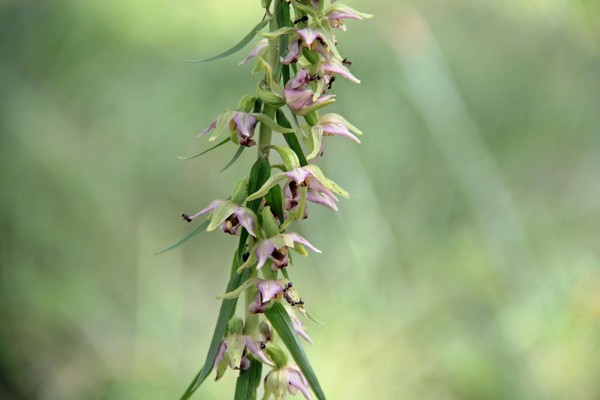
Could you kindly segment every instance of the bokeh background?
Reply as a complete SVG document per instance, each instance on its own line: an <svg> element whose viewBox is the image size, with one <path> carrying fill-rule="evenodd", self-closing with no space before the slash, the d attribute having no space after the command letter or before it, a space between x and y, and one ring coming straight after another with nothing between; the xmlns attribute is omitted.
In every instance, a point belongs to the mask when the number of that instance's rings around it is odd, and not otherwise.
<svg viewBox="0 0 600 400"><path fill-rule="evenodd" d="M366 132L362 145L334 138L327 140L321 167L353 196L334 213L311 206L311 219L298 229L324 253L300 259L290 272L311 313L326 326L305 321L316 344L306 349L330 399L599 399L600 387L600 5L594 0L416 1L353 2L348 3L377 17L365 23L349 23L349 31L339 34L339 49L353 61L352 70L364 82L359 86L340 81L333 86L339 101L332 107ZM249 49L212 64L190 64L185 60L212 55L233 45L262 17L258 1L161 0L0 0L0 399L177 399L204 361L219 305L215 297L224 291L234 239L222 234L203 234L177 250L158 256L153 254L192 229L178 218L182 212L195 212L213 199L227 196L238 177L246 175L255 153L247 151L233 168L218 174L235 150L227 145L197 160L179 161L175 156L195 154L208 144L194 137L219 113L256 87L249 65L237 66ZM232 396L236 374L228 372L222 382L207 381L194 398L223 400Z"/></svg>

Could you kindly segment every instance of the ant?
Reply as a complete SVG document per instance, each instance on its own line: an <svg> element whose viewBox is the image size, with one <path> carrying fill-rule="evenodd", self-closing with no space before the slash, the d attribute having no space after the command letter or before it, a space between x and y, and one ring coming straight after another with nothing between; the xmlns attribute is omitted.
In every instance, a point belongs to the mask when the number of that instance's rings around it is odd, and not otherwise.
<svg viewBox="0 0 600 400"><path fill-rule="evenodd" d="M309 77L309 81L313 81L322 79L321 78L321 75L317 74L316 74L314 75L313 75Z"/></svg>
<svg viewBox="0 0 600 400"><path fill-rule="evenodd" d="M342 64L349 66L353 65L352 64L352 62L347 58L345 58L342 60Z"/></svg>
<svg viewBox="0 0 600 400"><path fill-rule="evenodd" d="M307 22L309 18L307 17L309 16L301 16L303 17L296 18L293 22L294 25L296 25L302 22Z"/></svg>
<svg viewBox="0 0 600 400"><path fill-rule="evenodd" d="M192 221L192 220L188 214L183 213L181 216L184 221L188 222L188 223Z"/></svg>
<svg viewBox="0 0 600 400"><path fill-rule="evenodd" d="M327 89L331 90L332 89L332 85L336 78L334 77L336 76L332 76L329 81L327 85Z"/></svg>

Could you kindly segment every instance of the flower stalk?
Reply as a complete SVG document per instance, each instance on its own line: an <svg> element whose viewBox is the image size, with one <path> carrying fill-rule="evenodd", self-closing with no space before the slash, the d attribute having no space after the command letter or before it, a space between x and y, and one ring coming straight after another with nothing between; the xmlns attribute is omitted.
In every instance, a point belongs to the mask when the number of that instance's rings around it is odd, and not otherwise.
<svg viewBox="0 0 600 400"><path fill-rule="evenodd" d="M248 177L239 180L229 198L212 202L196 214L182 214L183 219L190 223L199 217L208 218L202 228L212 231L219 227L226 233L240 237L232 265L227 292L219 297L223 302L207 358L202 369L182 397L187 400L215 368L217 380L230 368L240 371L234 400L256 399L263 364L272 368L264 377L264 400L272 398L279 400L299 392L307 399L312 400L311 389L318 400L325 400L325 395L298 339L313 343L298 315L306 317L305 302L290 279L288 270L295 262L294 253L307 257L307 248L316 253L322 252L292 228L309 217L312 204L319 204L337 212L338 196L349 198L349 194L327 176L316 164L330 136L343 136L358 143L362 132L338 114L330 113L320 117L319 110L337 101L331 87L338 77L354 83L360 82L349 70L351 62L339 54L334 30L346 30L345 19L361 20L371 17L332 0L326 8L326 0L261 0L266 16L237 47L244 47L261 28L268 24L269 30L240 65L255 59L254 74L262 74L256 93L243 96L236 108L224 110L198 137L210 134L209 143L228 131L228 138L214 146L209 151L229 142L238 147L232 164L246 147L257 146L257 158ZM244 321L235 316L237 299L244 293ZM273 135L282 135L287 145L273 145ZM269 160L271 155L282 160L272 165Z"/></svg>

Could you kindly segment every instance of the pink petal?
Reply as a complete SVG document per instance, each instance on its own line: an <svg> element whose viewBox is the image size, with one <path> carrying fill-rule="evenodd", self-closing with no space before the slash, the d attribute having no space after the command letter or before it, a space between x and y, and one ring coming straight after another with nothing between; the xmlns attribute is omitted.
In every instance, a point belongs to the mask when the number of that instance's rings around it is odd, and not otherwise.
<svg viewBox="0 0 600 400"><path fill-rule="evenodd" d="M339 211L336 204L337 198L335 197L328 196L324 193L322 193L308 189L306 200L314 203L322 205L329 208L334 211Z"/></svg>
<svg viewBox="0 0 600 400"><path fill-rule="evenodd" d="M257 270L261 268L275 249L275 248L268 239L265 239L259 246L256 250L256 256L258 260L258 263L256 268Z"/></svg>
<svg viewBox="0 0 600 400"><path fill-rule="evenodd" d="M197 213L188 217L191 219L194 219L202 215L206 214L216 208L217 208L222 205L225 201L223 200L213 200L208 206Z"/></svg>
<svg viewBox="0 0 600 400"><path fill-rule="evenodd" d="M200 137L206 134L212 130L216 128L218 120L218 118L211 122L211 123L208 128L203 131L199 134L198 133L197 137Z"/></svg>
<svg viewBox="0 0 600 400"><path fill-rule="evenodd" d="M301 244L309 248L318 253L321 253L321 251L313 246L307 240L301 236L295 233L289 233L291 234L286 234L291 237L293 241Z"/></svg>
<svg viewBox="0 0 600 400"><path fill-rule="evenodd" d="M263 302L267 302L273 298L279 293L283 290L283 285L279 281L275 280L265 280L257 283L257 290L261 293Z"/></svg>
<svg viewBox="0 0 600 400"><path fill-rule="evenodd" d="M302 54L302 50L300 46L300 41L296 40L291 42L289 46L288 53L285 58L282 58L281 63L284 64L289 64L297 62L300 57Z"/></svg>
<svg viewBox="0 0 600 400"><path fill-rule="evenodd" d="M284 175L298 184L302 184L306 179L307 177L311 175L310 173L301 167L297 168L296 168L291 171L284 173Z"/></svg>
<svg viewBox="0 0 600 400"><path fill-rule="evenodd" d="M294 368L290 367L288 368L289 378L289 385L294 388L299 390L304 396L307 400L311 400L311 397L306 379L300 371ZM291 391L290 389L290 393L295 394Z"/></svg>
<svg viewBox="0 0 600 400"><path fill-rule="evenodd" d="M257 237L253 230L254 224L254 218L248 211L245 207L240 207L234 212L239 222L252 236Z"/></svg>
<svg viewBox="0 0 600 400"><path fill-rule="evenodd" d="M215 368L216 369L218 365L222 360L224 356L227 346L225 341L222 341L221 343L216 357L215 360L213 368Z"/></svg>
<svg viewBox="0 0 600 400"><path fill-rule="evenodd" d="M246 348L249 350L258 358L265 364L273 366L273 363L267 358L265 354L254 339L248 336L244 336L246 337Z"/></svg>
<svg viewBox="0 0 600 400"><path fill-rule="evenodd" d="M245 63L250 59L258 55L260 52L268 47L268 40L266 39L262 39L264 40L260 40L246 58L239 63L239 65L241 65Z"/></svg>

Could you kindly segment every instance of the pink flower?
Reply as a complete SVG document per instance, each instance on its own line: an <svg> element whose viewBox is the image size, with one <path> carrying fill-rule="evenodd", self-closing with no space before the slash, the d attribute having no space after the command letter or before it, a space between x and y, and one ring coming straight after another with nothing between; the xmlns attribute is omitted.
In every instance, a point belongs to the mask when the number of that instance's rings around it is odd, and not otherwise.
<svg viewBox="0 0 600 400"><path fill-rule="evenodd" d="M230 132L237 132L237 140L239 144L246 147L250 147L256 144L254 140L252 139L257 121L255 117L245 112L237 111L226 111L213 121L212 122L209 127L199 134L198 137L203 136L216 128L217 130L210 139L212 140L217 137L225 126L228 126Z"/></svg>
<svg viewBox="0 0 600 400"><path fill-rule="evenodd" d="M221 378L225 371L228 365L231 369L242 370L247 369L249 365L246 355L248 351L254 355L258 359L262 362L273 367L273 363L267 358L262 348L265 346L260 344L250 336L235 333L224 338L221 343L214 363L214 367L217 371L217 380Z"/></svg>
<svg viewBox="0 0 600 400"><path fill-rule="evenodd" d="M216 209L217 210L207 230L210 231L220 224L223 231L233 235L237 234L240 225L246 229L252 236L256 237L254 230L255 222L256 218L253 212L247 208L236 204L230 200L213 200L208 206L197 213L192 215L182 214L182 218L189 223L194 219L204 215Z"/></svg>

